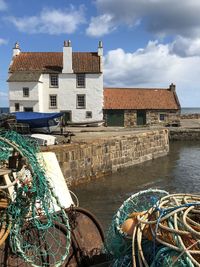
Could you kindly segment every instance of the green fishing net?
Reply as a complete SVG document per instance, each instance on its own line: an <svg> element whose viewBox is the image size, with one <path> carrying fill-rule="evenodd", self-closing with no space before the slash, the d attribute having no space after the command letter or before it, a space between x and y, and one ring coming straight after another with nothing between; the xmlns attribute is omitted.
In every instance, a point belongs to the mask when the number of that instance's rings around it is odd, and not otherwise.
<svg viewBox="0 0 200 267"><path fill-rule="evenodd" d="M151 207L162 197L166 195L167 195L167 191L150 189L148 190L139 192L139 193L133 195L125 201L114 216L112 220L111 226L109 228L107 232L106 239L106 247L109 252L117 258L127 254L127 251L131 251L132 243L131 239L127 239L124 233L122 232L121 227L122 223L127 219L129 214L133 212L143 211L147 210Z"/></svg>
<svg viewBox="0 0 200 267"><path fill-rule="evenodd" d="M50 184L50 177L46 177L45 166L42 158L38 156L39 148L36 142L35 142L29 137L23 137L15 132L11 131L0 131L0 167L2 167L8 163L13 154L17 154L23 163L22 167L17 169L13 169L19 181L14 186L14 194L11 196L13 200L6 210L12 222L12 226L10 232L10 243L13 253L19 256L25 261L33 266L61 266L69 254L70 242L70 230L68 217L65 211L61 206L59 200ZM56 203L60 207L60 211L55 211L53 203Z"/></svg>

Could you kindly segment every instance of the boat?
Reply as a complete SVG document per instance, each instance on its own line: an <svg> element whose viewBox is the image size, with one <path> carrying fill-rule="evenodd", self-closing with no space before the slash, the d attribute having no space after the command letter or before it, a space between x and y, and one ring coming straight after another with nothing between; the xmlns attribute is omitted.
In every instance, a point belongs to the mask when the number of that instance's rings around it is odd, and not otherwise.
<svg viewBox="0 0 200 267"><path fill-rule="evenodd" d="M69 190L61 170L57 159L55 153L51 152L40 152L37 147L31 143L29 138L12 131L0 131L0 212L1 216L0 223L0 266L9 267L24 267L33 266L37 267L64 266L68 267L91 266L104 266L108 258L103 250L104 238L104 233L100 224L94 215L90 212L80 207L77 196Z"/></svg>
<svg viewBox="0 0 200 267"><path fill-rule="evenodd" d="M16 112L12 113L15 114L17 123L19 123L28 124L30 128L31 132L44 133L52 133L52 132L60 130L60 119L63 115L63 113L50 113L32 112Z"/></svg>
<svg viewBox="0 0 200 267"><path fill-rule="evenodd" d="M104 120L97 120L95 121L85 121L77 122L69 121L67 122L67 126L76 127L98 127L103 125L104 124Z"/></svg>

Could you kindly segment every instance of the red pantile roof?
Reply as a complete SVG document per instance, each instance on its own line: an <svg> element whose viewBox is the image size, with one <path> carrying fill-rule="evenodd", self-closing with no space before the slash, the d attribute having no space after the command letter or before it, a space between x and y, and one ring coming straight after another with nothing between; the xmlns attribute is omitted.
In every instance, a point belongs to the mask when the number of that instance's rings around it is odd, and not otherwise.
<svg viewBox="0 0 200 267"><path fill-rule="evenodd" d="M176 93L167 89L159 89L151 88L153 89L133 88L104 88L104 109L161 109L168 109L179 110L180 106Z"/></svg>
<svg viewBox="0 0 200 267"><path fill-rule="evenodd" d="M63 52L22 52L17 56L15 57L11 66L10 66L9 72L22 71L30 71L53 72L62 72L63 64ZM100 58L96 52L72 52L72 68L75 73L100 73Z"/></svg>

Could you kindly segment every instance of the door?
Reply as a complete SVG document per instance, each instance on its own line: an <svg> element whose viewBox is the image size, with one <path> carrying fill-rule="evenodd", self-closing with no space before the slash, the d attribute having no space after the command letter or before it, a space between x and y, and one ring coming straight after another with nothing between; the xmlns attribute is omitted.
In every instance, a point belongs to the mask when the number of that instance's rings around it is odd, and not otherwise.
<svg viewBox="0 0 200 267"><path fill-rule="evenodd" d="M146 111L144 110L138 110L137 113L137 125L146 125Z"/></svg>
<svg viewBox="0 0 200 267"><path fill-rule="evenodd" d="M119 126L124 127L124 110L107 110L107 126Z"/></svg>
<svg viewBox="0 0 200 267"><path fill-rule="evenodd" d="M63 122L62 120L63 126L66 126L67 124L67 122L71 122L72 120L72 112L70 111L60 111L64 114L63 117Z"/></svg>

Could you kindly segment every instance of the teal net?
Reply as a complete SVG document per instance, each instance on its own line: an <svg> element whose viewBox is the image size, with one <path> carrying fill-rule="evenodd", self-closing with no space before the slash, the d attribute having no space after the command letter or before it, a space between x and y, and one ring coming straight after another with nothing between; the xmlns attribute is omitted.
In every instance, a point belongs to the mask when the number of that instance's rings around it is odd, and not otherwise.
<svg viewBox="0 0 200 267"><path fill-rule="evenodd" d="M10 243L13 253L19 256L25 261L33 266L61 266L66 259L69 253L70 243L70 229L68 217L65 211L61 206L59 200L49 182L50 178L46 176L45 167L42 159L39 155L39 148L37 144L29 138L23 137L15 132L9 131L0 131L0 169L8 165L11 159L17 159L18 162L14 166L12 171L16 173L17 181L14 186L14 192L11 197L12 201L7 208L6 212L11 220L10 239ZM54 205L55 201L60 208L59 212L54 211Z"/></svg>
<svg viewBox="0 0 200 267"><path fill-rule="evenodd" d="M129 251L128 255L129 254L132 248L132 241L131 239L127 239L125 234L122 232L121 227L122 224L128 217L132 212L146 211L147 210L151 207L162 197L166 195L167 195L167 191L150 189L146 191L142 191L138 193L133 195L125 201L114 216L112 220L111 226L109 228L107 232L106 239L106 247L109 252L110 253L116 257L116 258L125 256Z"/></svg>

